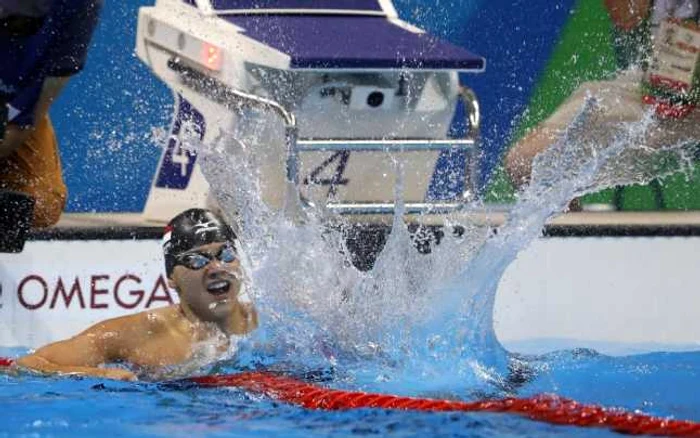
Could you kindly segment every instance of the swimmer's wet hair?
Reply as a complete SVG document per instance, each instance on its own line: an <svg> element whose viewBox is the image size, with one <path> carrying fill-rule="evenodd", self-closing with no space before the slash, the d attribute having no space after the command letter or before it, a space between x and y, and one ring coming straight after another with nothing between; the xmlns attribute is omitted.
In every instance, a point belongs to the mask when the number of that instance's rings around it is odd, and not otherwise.
<svg viewBox="0 0 700 438"><path fill-rule="evenodd" d="M221 216L207 209L193 208L180 213L171 220L166 227L163 239L163 248L165 259L165 269L169 279L175 266L177 256L194 248L211 243L226 242L233 242L237 241L237 235Z"/></svg>

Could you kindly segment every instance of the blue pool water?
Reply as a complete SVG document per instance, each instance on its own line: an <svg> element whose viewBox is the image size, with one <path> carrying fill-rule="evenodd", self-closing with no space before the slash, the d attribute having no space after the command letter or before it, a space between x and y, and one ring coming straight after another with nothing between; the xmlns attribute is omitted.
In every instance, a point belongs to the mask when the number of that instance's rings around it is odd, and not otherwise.
<svg viewBox="0 0 700 438"><path fill-rule="evenodd" d="M0 375L0 403L3 421L0 436L121 436L130 437L153 436L195 436L218 437L281 436L291 437L326 436L346 437L363 436L410 436L521 437L526 436L551 437L574 437L619 436L612 431L542 424L509 414L396 412L378 409L332 412L312 411L229 388L172 390L145 383L125 383L85 378L45 378L28 375ZM521 358L521 366L529 369L525 382L506 389L488 385L475 392L458 380L454 380L452 393L432 393L406 386L399 393L416 396L439 396L472 400L486 396L495 397L513 395L525 397L541 393L555 393L585 402L640 411L655 415L700 421L700 401L697 396L699 388L700 352L680 353L659 353L622 357L602 356L591 350L574 350ZM356 389L377 388L376 381L348 381L340 370L337 377L327 375L321 385ZM223 366L222 371L232 372L244 364L230 364ZM4 349L1 354L20 354L20 350Z"/></svg>

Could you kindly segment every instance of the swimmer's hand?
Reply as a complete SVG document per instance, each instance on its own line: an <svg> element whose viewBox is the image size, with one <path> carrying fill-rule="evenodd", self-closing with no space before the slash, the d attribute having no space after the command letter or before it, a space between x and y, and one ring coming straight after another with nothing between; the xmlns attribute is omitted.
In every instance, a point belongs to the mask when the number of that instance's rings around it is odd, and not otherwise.
<svg viewBox="0 0 700 438"><path fill-rule="evenodd" d="M112 369L109 368L105 369L100 369L101 375L95 377L100 377L110 379L124 381L136 381L138 380L135 374L129 370L119 369Z"/></svg>
<svg viewBox="0 0 700 438"><path fill-rule="evenodd" d="M26 370L48 374L87 376L125 381L133 381L137 380L136 374L128 370L117 368L102 368L94 366L58 365L36 354L20 357L16 362L16 365Z"/></svg>

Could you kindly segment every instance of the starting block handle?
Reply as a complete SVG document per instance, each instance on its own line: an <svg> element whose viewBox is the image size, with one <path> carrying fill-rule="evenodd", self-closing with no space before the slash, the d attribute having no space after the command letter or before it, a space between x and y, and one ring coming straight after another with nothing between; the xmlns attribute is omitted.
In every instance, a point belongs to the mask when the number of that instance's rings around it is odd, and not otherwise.
<svg viewBox="0 0 700 438"><path fill-rule="evenodd" d="M295 116L279 102L235 89L214 78L210 77L182 62L179 57L173 57L168 60L167 67L177 73L186 85L201 93L209 96L222 104L239 108L246 107L251 107L264 110L269 110L277 114L283 120L285 128L285 146L287 154L286 166L287 180L298 186L298 150L297 146L298 130Z"/></svg>
<svg viewBox="0 0 700 438"><path fill-rule="evenodd" d="M214 78L210 77L183 63L175 56L168 61L168 67L179 75L186 85L228 106L239 107L250 107L273 111L283 120L285 127L286 171L286 180L299 189L299 152L315 150L394 151L402 152L407 151L446 150L463 149L466 154L465 184L468 189L464 192L462 198L454 202L432 202L407 204L407 213L426 213L433 214L453 212L464 208L467 201L474 198L478 192L478 154L475 146L479 140L481 118L479 102L474 91L465 86L460 87L459 96L465 106L469 128L466 138L441 140L420 139L372 140L299 140L296 116L279 102L235 89ZM344 214L392 214L395 208L394 203L336 203L328 206L329 210Z"/></svg>
<svg viewBox="0 0 700 438"><path fill-rule="evenodd" d="M398 152L421 151L439 151L452 149L461 150L468 150L474 146L474 141L469 139L441 140L423 140L419 139L415 140L408 139L404 140L304 140L302 139L297 141L297 150L302 152L311 151L326 151L330 152L343 151L378 152Z"/></svg>
<svg viewBox="0 0 700 438"><path fill-rule="evenodd" d="M394 214L396 207L394 203L330 203L325 205L325 209L336 214L347 215L385 215ZM424 203L404 203L404 214L410 215L417 214L449 214L465 210L466 206L463 202L426 202Z"/></svg>
<svg viewBox="0 0 700 438"><path fill-rule="evenodd" d="M467 115L467 121L469 129L465 140L471 141L474 145L478 144L480 137L481 114L479 101L474 91L470 88L465 86L461 86L459 96L465 106ZM479 151L475 146L465 151L466 155L465 184L466 189L462 196L465 202L476 197L480 190L479 183L480 178L479 165Z"/></svg>

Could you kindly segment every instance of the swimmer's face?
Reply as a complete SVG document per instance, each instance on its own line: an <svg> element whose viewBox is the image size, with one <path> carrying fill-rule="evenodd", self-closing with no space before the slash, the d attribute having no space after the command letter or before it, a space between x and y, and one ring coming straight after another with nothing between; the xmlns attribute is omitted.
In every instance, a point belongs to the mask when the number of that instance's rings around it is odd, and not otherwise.
<svg viewBox="0 0 700 438"><path fill-rule="evenodd" d="M178 290L181 302L187 306L203 321L216 321L230 316L235 306L241 286L243 277L239 258L232 243L213 243L197 247L178 255L176 264L170 278L171 285Z"/></svg>

